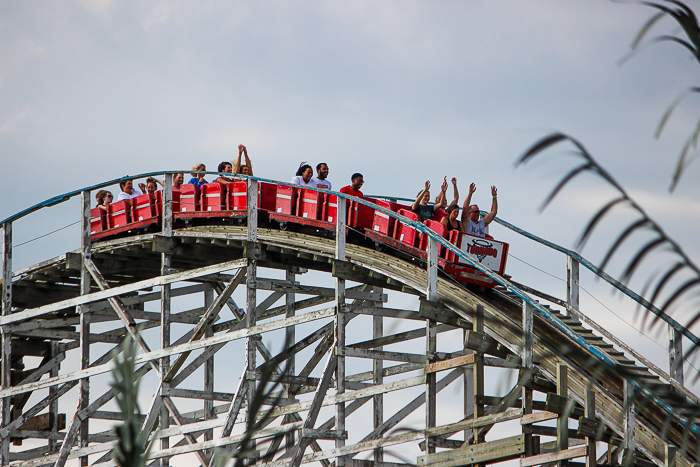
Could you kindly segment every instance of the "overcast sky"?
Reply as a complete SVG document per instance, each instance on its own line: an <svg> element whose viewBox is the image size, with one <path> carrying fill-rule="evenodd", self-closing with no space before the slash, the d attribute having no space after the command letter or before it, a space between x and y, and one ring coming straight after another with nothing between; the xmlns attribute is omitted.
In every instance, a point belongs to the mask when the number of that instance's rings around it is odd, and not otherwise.
<svg viewBox="0 0 700 467"><path fill-rule="evenodd" d="M499 218L570 248L590 214L608 200L609 191L591 176L569 186L542 216L536 209L568 167L555 152L517 171L512 164L532 143L552 131L563 131L580 140L595 156L698 262L700 255L697 237L700 214L700 164L692 165L671 197L668 193L673 163L699 116L696 97L679 107L659 140L653 133L666 107L689 86L698 85L698 65L680 45L654 44L620 66L634 36L654 11L641 6L600 0L462 1L421 2L409 1L277 1L233 2L211 1L0 1L0 159L5 172L0 189L0 219L53 196L124 175L160 170L188 169L201 161L212 171L220 161L232 159L240 142L248 146L256 176L289 181L301 161L328 162L335 189L346 185L353 171L365 173L364 193L413 197L428 178L436 189L442 176L458 177L463 200L470 181L478 183L474 201L488 209L490 184L499 187ZM76 205L16 223L15 244L78 220ZM511 254L562 277L564 259L551 259L497 226L491 233L512 243ZM26 258L38 261L78 246L77 234L66 244L59 235ZM596 261L617 230L610 226L583 253ZM515 278L535 280L533 272L511 258L508 269ZM657 26L659 34L677 32L668 19Z"/></svg>

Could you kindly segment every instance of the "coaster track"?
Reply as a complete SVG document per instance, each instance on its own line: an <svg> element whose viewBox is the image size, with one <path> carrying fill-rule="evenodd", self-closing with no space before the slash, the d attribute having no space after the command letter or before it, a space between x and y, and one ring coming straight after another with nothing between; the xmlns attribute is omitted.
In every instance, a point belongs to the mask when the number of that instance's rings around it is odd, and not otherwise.
<svg viewBox="0 0 700 467"><path fill-rule="evenodd" d="M110 409L111 393L107 388L113 349L119 348L128 333L139 341L138 373L150 403L143 413L143 428L158 440L149 456L159 465L212 464L212 448L234 449L241 442L249 405L264 368L276 368L282 375L283 400L272 409L270 423L254 435L259 447L250 460L272 466L318 462L327 465L428 465L449 466L493 463L517 458L523 467L582 459L588 465L690 465L698 462L698 398L682 386L682 371L673 366L668 376L591 322L573 304L493 275L502 285L492 290L473 288L442 274L434 261L374 249L361 232L347 232L341 221L332 237L311 229L284 231L249 225L204 225L129 236L91 243L84 232L83 248L13 273L4 267L2 333L2 465L111 465L115 438L108 427L122 416ZM488 396L485 369L519 376L504 397ZM268 343L284 332L291 356L286 371ZM241 366L237 387L217 384L217 373L228 371L232 356ZM448 386L464 392L461 413L446 422L441 411L455 403ZM4 221L5 265L11 264L11 220ZM438 334L455 337L465 345L448 351L438 344ZM246 305L241 309L231 297L238 286L246 288ZM425 412L424 425L397 431L415 421L409 417L419 409ZM540 304L534 296L570 308L564 314ZM176 297L198 297L203 306L182 305ZM396 323L400 331L385 335L386 322ZM362 361L371 361L372 371L349 373L362 367ZM84 212L89 211L89 190L82 191ZM450 248L426 228L416 225L424 234ZM419 307L389 307L393 303L419 302ZM276 455L271 459L260 459L271 444ZM399 410L389 415L386 394ZM372 403L371 421L361 408ZM397 453L402 462L386 460ZM254 204L247 218L256 219ZM160 312L146 310L155 302Z"/></svg>

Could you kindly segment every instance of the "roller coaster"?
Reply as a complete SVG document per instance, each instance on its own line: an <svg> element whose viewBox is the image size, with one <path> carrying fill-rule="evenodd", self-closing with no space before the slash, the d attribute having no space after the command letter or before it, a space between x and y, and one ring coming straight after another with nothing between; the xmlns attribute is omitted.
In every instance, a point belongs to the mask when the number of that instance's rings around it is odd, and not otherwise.
<svg viewBox="0 0 700 467"><path fill-rule="evenodd" d="M698 397L684 386L682 339L700 343L695 335L576 253L540 239L498 218L495 222L567 256L568 272L567 296L564 300L514 281L505 273L509 244L442 230L439 222L420 223L410 209L395 199L363 198L252 177L226 185L172 187L172 172L166 172L164 190L109 205L108 209L90 208L91 193L115 180L53 198L3 220L0 464L17 466L114 465L115 433L109 428L124 417L115 408L109 382L115 351L121 351L127 334L138 344L137 375L149 401L141 415L142 430L154 440L149 465L215 465L215 452L238 455L256 394L267 385L270 372L278 383L276 404L264 406L266 424L252 433L256 450L245 454L247 464L296 467L302 464L370 467L483 465L507 461L521 465L602 465L669 466L698 464ZM579 268L581 264L667 322L670 330L669 369L664 371L587 317L579 308ZM74 197L81 198L81 248L13 272L12 226L14 222ZM488 380L499 374L514 376L505 395L487 394ZM245 304L240 308L231 296L245 286Z"/></svg>

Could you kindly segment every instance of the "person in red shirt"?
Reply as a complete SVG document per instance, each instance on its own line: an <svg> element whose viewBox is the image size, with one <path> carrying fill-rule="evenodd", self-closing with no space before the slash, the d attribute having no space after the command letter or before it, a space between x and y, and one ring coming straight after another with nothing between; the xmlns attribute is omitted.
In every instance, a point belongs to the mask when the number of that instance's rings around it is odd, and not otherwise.
<svg viewBox="0 0 700 467"><path fill-rule="evenodd" d="M346 194L360 198L363 198L364 196L360 189L364 183L363 175L359 173L354 173L351 178L352 184L344 187L340 189L340 193Z"/></svg>

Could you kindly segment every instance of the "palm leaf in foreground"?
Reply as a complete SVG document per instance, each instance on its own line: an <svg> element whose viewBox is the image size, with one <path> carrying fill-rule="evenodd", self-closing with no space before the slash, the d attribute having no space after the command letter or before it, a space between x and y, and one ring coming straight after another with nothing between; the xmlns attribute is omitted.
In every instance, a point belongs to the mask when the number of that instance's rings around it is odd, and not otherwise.
<svg viewBox="0 0 700 467"><path fill-rule="evenodd" d="M686 254L678 243L669 237L663 230L626 192L622 187L591 155L579 141L567 135L558 132L549 135L532 145L518 160L516 166L529 162L542 152L558 144L569 141L575 148L574 155L583 160L582 164L562 178L544 203L545 208L560 191L563 186L582 173L592 173L604 180L619 193L596 212L584 229L577 243L577 248L583 247L603 218L622 207L631 208L636 217L633 222L622 231L607 252L599 269L603 270L608 264L614 254L624 245L629 244L632 233L645 231L651 233L652 239L637 249L635 254L631 257L619 279L623 283L627 284L646 258L653 253L669 251L675 258L671 267L653 274L650 281L655 282L655 287L644 287L650 290L651 303L665 292L668 297L659 309L661 314L668 313L670 307L679 301L682 297L688 299L695 293L700 292L700 270ZM671 279L678 278L681 272L688 273L691 277L678 285ZM685 324L687 328L700 319L699 312ZM652 325L658 322L660 315L652 321ZM693 352L698 349L694 348L688 352Z"/></svg>

